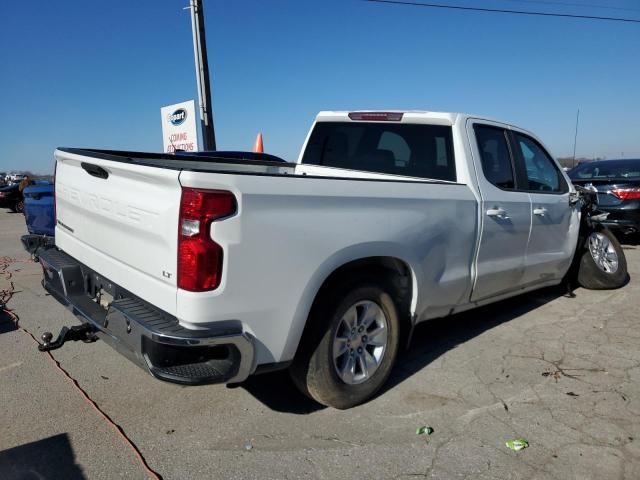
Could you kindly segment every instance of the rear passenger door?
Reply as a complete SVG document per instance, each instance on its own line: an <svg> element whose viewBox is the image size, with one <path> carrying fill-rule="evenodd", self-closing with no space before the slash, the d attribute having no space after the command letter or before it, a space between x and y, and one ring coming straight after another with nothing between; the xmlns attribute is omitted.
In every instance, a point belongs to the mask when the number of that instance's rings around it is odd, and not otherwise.
<svg viewBox="0 0 640 480"><path fill-rule="evenodd" d="M477 276L471 298L472 302L517 290L522 285L525 263L525 255L531 227L531 206L529 194L517 190L517 181L514 158L509 139L509 131L498 124L481 123L470 120L467 125L481 198L481 234L476 266Z"/></svg>
<svg viewBox="0 0 640 480"><path fill-rule="evenodd" d="M570 189L569 184L552 158L538 141L524 133L512 131L513 147L517 161L517 173L522 190L530 194L532 205L532 229L526 256L523 283L529 285L548 282L561 279L569 268L576 245L579 227L578 206L569 204Z"/></svg>

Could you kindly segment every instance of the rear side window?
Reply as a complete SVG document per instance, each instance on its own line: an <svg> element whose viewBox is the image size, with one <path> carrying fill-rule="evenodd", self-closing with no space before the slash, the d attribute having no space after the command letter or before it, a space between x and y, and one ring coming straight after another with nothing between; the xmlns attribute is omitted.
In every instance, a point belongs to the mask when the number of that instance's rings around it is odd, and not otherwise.
<svg viewBox="0 0 640 480"><path fill-rule="evenodd" d="M528 190L538 192L559 192L566 191L566 184L562 178L559 170L552 159L538 143L532 139L516 132L514 136L517 147L521 154L524 162L528 184Z"/></svg>
<svg viewBox="0 0 640 480"><path fill-rule="evenodd" d="M311 135L302 160L304 164L311 164L338 168L451 181L456 181L456 176L451 127L434 125L345 122L318 122Z"/></svg>
<svg viewBox="0 0 640 480"><path fill-rule="evenodd" d="M506 133L503 129L484 125L475 125L474 128L482 165L483 174L488 181L497 187L503 189L515 189L514 174Z"/></svg>

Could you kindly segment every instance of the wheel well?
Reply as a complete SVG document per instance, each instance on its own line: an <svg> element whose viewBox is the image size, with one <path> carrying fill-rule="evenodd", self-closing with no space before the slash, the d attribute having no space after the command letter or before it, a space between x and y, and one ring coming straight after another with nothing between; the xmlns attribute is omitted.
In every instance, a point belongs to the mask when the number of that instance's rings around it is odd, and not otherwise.
<svg viewBox="0 0 640 480"><path fill-rule="evenodd" d="M412 328L411 305L413 290L413 283L412 272L409 266L403 261L394 257L369 257L355 260L343 265L332 272L322 284L313 302L312 309L316 308L318 303L329 299L332 293L337 289L350 286L354 278L370 278L386 282L393 291L391 293L397 307L401 326L401 345L406 344Z"/></svg>

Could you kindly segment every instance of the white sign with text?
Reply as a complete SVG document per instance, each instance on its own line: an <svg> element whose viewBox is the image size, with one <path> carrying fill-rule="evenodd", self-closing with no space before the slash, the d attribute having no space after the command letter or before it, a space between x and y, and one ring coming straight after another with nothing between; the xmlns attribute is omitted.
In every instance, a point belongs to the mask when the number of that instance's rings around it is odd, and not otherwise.
<svg viewBox="0 0 640 480"><path fill-rule="evenodd" d="M198 137L197 133L195 104L194 99L176 104L162 107L161 110L163 145L163 149L165 153L173 153L177 150L188 151L186 152L198 151Z"/></svg>

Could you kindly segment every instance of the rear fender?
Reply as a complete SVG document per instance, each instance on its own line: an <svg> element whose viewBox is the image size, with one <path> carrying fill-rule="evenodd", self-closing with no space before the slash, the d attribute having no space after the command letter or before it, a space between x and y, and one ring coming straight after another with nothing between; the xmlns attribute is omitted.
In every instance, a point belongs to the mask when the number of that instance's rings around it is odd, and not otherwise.
<svg viewBox="0 0 640 480"><path fill-rule="evenodd" d="M407 265L411 276L412 295L410 303L410 315L414 318L418 299L418 289L417 280L421 275L419 262L408 254L406 247L389 242L372 242L364 244L353 245L335 253L324 261L314 273L308 282L297 306L288 335L282 357L282 361L287 361L293 359L314 301L321 288L332 273L348 263L373 257L388 257L396 259Z"/></svg>

